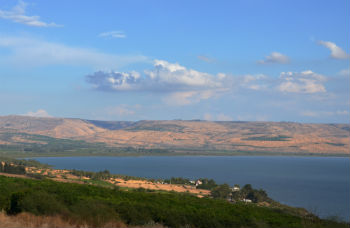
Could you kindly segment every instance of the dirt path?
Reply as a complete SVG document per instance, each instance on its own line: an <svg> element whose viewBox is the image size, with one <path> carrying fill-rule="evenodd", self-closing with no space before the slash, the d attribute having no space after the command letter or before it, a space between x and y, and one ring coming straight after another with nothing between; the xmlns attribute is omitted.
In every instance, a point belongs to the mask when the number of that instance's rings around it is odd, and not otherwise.
<svg viewBox="0 0 350 228"><path fill-rule="evenodd" d="M2 176L13 177L19 178L34 179L25 175L14 174L4 173L0 172L1 177Z"/></svg>

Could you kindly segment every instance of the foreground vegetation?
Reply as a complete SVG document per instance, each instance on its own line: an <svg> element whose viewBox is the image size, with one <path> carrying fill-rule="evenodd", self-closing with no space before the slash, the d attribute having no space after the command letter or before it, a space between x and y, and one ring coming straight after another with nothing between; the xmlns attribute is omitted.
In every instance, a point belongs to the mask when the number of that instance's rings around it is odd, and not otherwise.
<svg viewBox="0 0 350 228"><path fill-rule="evenodd" d="M349 224L320 219L312 214L299 215L286 210L277 209L252 204L238 203L232 204L223 199L200 198L187 194L130 190L126 191L115 188L107 188L89 185L57 182L49 180L39 180L4 177L0 176L0 210L4 210L9 215L15 215L25 212L42 216L57 216L73 224L84 224L95 227L103 226L108 223L120 223L132 226L151 224L159 224L170 227L287 227L348 227Z"/></svg>

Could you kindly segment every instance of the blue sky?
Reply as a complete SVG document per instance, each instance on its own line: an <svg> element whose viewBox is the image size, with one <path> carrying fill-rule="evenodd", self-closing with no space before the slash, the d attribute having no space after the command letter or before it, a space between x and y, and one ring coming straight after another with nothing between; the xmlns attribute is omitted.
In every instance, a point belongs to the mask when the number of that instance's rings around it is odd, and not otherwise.
<svg viewBox="0 0 350 228"><path fill-rule="evenodd" d="M36 116L50 116L110 120L173 119L192 119L250 121L289 121L323 123L349 123L350 90L349 73L350 4L347 0L327 1L255 1L251 0L239 1L70 1L30 1L0 0L0 107L0 115L18 114Z"/></svg>

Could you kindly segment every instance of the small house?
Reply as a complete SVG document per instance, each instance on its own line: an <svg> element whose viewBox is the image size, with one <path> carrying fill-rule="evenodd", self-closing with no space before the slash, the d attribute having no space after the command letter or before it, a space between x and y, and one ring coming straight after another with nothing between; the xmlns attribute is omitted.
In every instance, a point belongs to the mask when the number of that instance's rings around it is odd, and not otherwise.
<svg viewBox="0 0 350 228"><path fill-rule="evenodd" d="M241 201L248 203L252 203L252 200L248 199L244 199Z"/></svg>
<svg viewBox="0 0 350 228"><path fill-rule="evenodd" d="M196 186L197 188L197 186L202 184L202 181L201 180L197 180L195 184Z"/></svg>
<svg viewBox="0 0 350 228"><path fill-rule="evenodd" d="M232 189L233 193L234 192L240 191L240 188L238 186L234 186Z"/></svg>

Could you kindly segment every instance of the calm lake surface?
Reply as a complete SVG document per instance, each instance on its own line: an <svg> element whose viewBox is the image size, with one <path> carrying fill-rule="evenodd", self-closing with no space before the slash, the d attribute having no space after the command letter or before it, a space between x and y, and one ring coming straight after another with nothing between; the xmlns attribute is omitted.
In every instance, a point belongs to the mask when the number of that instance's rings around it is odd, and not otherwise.
<svg viewBox="0 0 350 228"><path fill-rule="evenodd" d="M350 175L349 158L327 157L297 157L275 156L185 156L150 156L148 157L47 157L33 158L40 162L52 165L58 169L75 169L93 171L109 170L111 173L150 178L158 178L183 177L191 179L202 178L212 178L218 183L238 184L242 186L246 184L252 184L254 188L261 188L267 191L268 195L279 202L289 205L299 207L303 207L316 214L322 217L337 216L349 222L350 212Z"/></svg>

